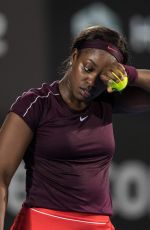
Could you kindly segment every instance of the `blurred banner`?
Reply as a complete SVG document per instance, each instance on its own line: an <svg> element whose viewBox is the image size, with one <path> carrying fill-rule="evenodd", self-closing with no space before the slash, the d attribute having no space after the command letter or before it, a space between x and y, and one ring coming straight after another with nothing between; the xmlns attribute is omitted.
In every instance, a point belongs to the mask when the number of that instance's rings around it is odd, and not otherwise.
<svg viewBox="0 0 150 230"><path fill-rule="evenodd" d="M0 91L0 121L2 122L10 106L19 95L30 88L36 87L40 87L42 82L45 82L48 78L49 73L50 69L48 61L49 59L49 38L48 34L49 32L48 24L49 18L47 18L47 10L48 10L46 1L36 0L25 1L15 0L11 1L7 0L1 0L0 3L0 74L1 78ZM10 193L10 197L13 197L8 205L8 214L6 220L6 224L5 229L7 230L12 222L12 220L17 211L20 208L22 200L24 196L24 182L20 176L18 182L15 176L14 182L14 186L12 192ZM19 201L18 206L15 204ZM24 170L22 168L21 172Z"/></svg>
<svg viewBox="0 0 150 230"><path fill-rule="evenodd" d="M0 5L0 65L2 82L0 87L1 99L0 107L1 109L1 119L10 105L19 93L29 88L39 86L43 81L47 81L51 82L58 78L59 66L69 55L69 47L74 36L86 26L97 24L101 24L117 30L126 35L131 53L129 64L136 66L138 68L150 68L149 62L150 54L150 4L145 0L139 2L135 1L126 2L82 0L78 1L54 0L56 1L29 0L31 2L15 0L11 2L7 0L1 0ZM134 115L114 115L114 130L116 138L116 152L112 166L110 171L111 187L114 210L114 214L112 221L116 227L116 230L150 230L150 159L149 155L150 149L149 145L150 129L150 112ZM8 230L11 223L14 217L20 208L25 195L24 191L25 187L24 183L25 179L23 164L21 164L16 173L11 183L9 195L9 201L6 220L6 230Z"/></svg>
<svg viewBox="0 0 150 230"><path fill-rule="evenodd" d="M46 5L40 0L21 1L17 0L12 1L6 0L1 0L0 3L0 71L1 75L0 94L1 101L0 102L1 117L8 109L10 105L18 95L24 91L32 87L38 87L40 83L44 81L47 77L48 73L47 65L48 55L48 29L46 26L48 25L47 21L48 21L46 13Z"/></svg>

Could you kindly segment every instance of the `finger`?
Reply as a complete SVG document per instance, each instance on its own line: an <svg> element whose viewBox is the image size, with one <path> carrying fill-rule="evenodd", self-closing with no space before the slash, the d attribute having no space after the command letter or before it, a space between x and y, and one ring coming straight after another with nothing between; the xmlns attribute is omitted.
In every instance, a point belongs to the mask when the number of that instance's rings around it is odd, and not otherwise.
<svg viewBox="0 0 150 230"><path fill-rule="evenodd" d="M115 81L111 80L109 80L107 83L107 92L110 93L114 92L116 90L112 87L111 83Z"/></svg>
<svg viewBox="0 0 150 230"><path fill-rule="evenodd" d="M109 86L107 88L107 92L110 93L115 92L113 91L117 91L111 88L113 87Z"/></svg>
<svg viewBox="0 0 150 230"><path fill-rule="evenodd" d="M118 67L120 67L118 69L124 74L122 75L127 75L125 68L120 62Z"/></svg>
<svg viewBox="0 0 150 230"><path fill-rule="evenodd" d="M113 91L113 89L109 86L107 86L107 91L108 93L112 93Z"/></svg>
<svg viewBox="0 0 150 230"><path fill-rule="evenodd" d="M114 72L112 72L112 74L114 77L113 81L114 80L116 82L120 82L120 77Z"/></svg>
<svg viewBox="0 0 150 230"><path fill-rule="evenodd" d="M109 78L105 75L100 75L100 81L101 79L106 86L109 80Z"/></svg>
<svg viewBox="0 0 150 230"><path fill-rule="evenodd" d="M115 79L116 82L123 81L124 79L127 75L125 71L125 75L124 72L121 71L119 69L116 69L116 71L115 72L113 71L112 74L114 77L117 78ZM116 80L116 79L118 79ZM118 81L117 81L118 80Z"/></svg>

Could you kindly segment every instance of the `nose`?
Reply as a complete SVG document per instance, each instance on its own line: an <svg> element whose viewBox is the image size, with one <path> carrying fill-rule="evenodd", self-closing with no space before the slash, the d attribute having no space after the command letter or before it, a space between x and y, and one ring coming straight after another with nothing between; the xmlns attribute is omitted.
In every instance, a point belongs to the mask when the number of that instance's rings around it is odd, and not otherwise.
<svg viewBox="0 0 150 230"><path fill-rule="evenodd" d="M88 75L86 79L86 81L89 87L90 85L91 87L94 86L95 82L97 76L95 75Z"/></svg>

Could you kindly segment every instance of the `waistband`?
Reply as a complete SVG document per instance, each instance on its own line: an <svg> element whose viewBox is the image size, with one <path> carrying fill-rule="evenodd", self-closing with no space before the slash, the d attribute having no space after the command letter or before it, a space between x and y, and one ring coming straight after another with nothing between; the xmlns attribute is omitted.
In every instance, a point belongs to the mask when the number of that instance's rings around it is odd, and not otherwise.
<svg viewBox="0 0 150 230"><path fill-rule="evenodd" d="M78 229L87 230L114 230L114 228L110 220L109 216L97 215L90 214L77 212L71 212L52 210L47 209L43 208L31 208L23 207L20 211L16 217L12 226L10 230L40 230L42 229L47 230L51 229L60 230L80 230Z"/></svg>
<svg viewBox="0 0 150 230"><path fill-rule="evenodd" d="M30 208L31 211L39 214L51 217L58 219L60 219L75 222L83 223L96 224L100 224L100 225L104 224L104 225L110 221L110 220L109 216L103 215L97 215L79 212L72 212L53 210L42 208Z"/></svg>

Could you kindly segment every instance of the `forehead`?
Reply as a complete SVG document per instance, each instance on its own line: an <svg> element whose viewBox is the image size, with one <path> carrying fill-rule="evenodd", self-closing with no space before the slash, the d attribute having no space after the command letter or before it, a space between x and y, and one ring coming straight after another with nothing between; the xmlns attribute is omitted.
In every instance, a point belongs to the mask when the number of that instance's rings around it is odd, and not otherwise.
<svg viewBox="0 0 150 230"><path fill-rule="evenodd" d="M79 58L83 60L83 61L90 60L90 59L97 64L103 63L106 64L110 64L117 61L115 57L106 51L104 50L98 49L88 48L86 49L80 50L80 54Z"/></svg>

